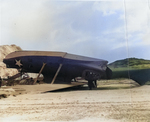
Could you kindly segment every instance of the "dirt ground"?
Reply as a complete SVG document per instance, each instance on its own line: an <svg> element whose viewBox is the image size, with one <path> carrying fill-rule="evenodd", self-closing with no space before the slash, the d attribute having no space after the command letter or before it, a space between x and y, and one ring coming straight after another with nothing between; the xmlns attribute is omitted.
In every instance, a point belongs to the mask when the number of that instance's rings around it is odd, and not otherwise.
<svg viewBox="0 0 150 122"><path fill-rule="evenodd" d="M98 88L93 90L88 90L86 84L84 87L78 88L69 89L61 90L53 92L43 92L48 91L48 87L45 85L38 85L38 90L36 85L29 87L29 85L21 86L17 86L10 88L5 88L6 92L11 92L12 95L7 98L0 99L0 122L10 122L15 121L13 122L32 121L65 121L90 122L94 121L99 122L150 122L150 85L139 86L136 84L126 81L119 82L115 83L115 81L107 82L109 81L98 82ZM1 91L5 92L4 91L1 87ZM16 92L12 90L18 91ZM12 89L10 90L7 89Z"/></svg>

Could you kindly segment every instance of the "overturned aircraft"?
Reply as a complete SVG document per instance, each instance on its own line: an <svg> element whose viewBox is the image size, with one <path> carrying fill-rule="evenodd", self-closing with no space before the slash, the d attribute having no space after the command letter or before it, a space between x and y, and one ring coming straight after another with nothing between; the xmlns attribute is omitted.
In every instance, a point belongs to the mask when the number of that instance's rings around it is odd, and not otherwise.
<svg viewBox="0 0 150 122"><path fill-rule="evenodd" d="M92 87L91 82L95 81L99 79L110 79L112 74L112 72L107 66L108 61L100 59L98 59L87 57L71 54L63 52L56 52L36 51L17 51L7 55L3 61L6 64L7 68L12 68L21 69L22 72L37 73L41 74L42 73L44 77L44 81L47 83L58 83L62 84L67 83L67 84L71 83L71 80L77 78L75 77L80 77L88 81L89 88L91 89Z"/></svg>

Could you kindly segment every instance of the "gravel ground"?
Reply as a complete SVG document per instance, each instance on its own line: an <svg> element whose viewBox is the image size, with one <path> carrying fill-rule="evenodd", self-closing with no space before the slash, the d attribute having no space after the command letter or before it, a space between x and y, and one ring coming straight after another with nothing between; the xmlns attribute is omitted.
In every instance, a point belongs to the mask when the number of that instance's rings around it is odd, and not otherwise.
<svg viewBox="0 0 150 122"><path fill-rule="evenodd" d="M99 122L138 122L150 122L150 85L139 86L128 84L131 87L127 87L127 84L123 84L126 86L124 88L119 86L119 89L117 83L115 88L113 83L112 87L107 82L107 85L101 85L98 89L92 90L88 90L86 87L72 90L68 89L59 91L41 93L37 92L36 93L37 89L34 90L34 86L32 87L31 92L24 92L24 94L14 96L10 96L7 98L0 99L0 122L9 122L16 121L20 122L25 121L65 121L90 122L94 121ZM41 86L44 91L44 86L41 85ZM26 89L26 86L23 88Z"/></svg>

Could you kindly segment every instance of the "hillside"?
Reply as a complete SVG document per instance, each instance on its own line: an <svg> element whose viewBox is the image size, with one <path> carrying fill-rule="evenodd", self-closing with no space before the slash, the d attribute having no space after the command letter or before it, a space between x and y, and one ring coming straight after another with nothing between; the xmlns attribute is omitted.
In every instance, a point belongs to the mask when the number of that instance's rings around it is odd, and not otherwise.
<svg viewBox="0 0 150 122"><path fill-rule="evenodd" d="M145 69L150 68L150 60L141 59L135 58L130 58L128 59L118 60L114 62L109 64L108 66L111 68L127 68L129 65L129 68L138 69Z"/></svg>
<svg viewBox="0 0 150 122"><path fill-rule="evenodd" d="M112 70L113 74L112 78L116 79L117 78L127 78L131 79L135 81L141 85L143 85L147 82L150 81L150 60L141 59L135 58L130 58L128 59L118 60L112 63L111 63L108 65L111 70Z"/></svg>
<svg viewBox="0 0 150 122"><path fill-rule="evenodd" d="M3 60L5 57L6 56L10 53L16 51L18 51L23 50L21 48L15 45L2 45L4 46L0 46L0 76L3 78L9 76L11 76L17 73L18 71L15 69L7 69L5 63L4 65Z"/></svg>

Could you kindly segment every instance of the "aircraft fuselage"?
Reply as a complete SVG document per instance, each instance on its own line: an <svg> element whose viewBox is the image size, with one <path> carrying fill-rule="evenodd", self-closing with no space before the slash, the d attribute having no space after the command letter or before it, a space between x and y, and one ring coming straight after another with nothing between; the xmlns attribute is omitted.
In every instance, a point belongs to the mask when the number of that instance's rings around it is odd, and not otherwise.
<svg viewBox="0 0 150 122"><path fill-rule="evenodd" d="M57 71L58 67L59 69L60 64L62 64L62 66L58 74L57 79L59 78L64 80L64 82L70 82L71 80L72 79L76 77L82 77L87 80L96 80L107 76L106 70L108 69L107 64L108 62L104 60L87 57L70 54L61 52L54 52L34 51L16 51L18 52L9 53L3 61L6 64L7 68L12 68L21 69L25 72L35 73L39 73L40 70L44 63L46 64L44 68L43 69L42 73L47 82L51 82L50 79L52 79Z"/></svg>

